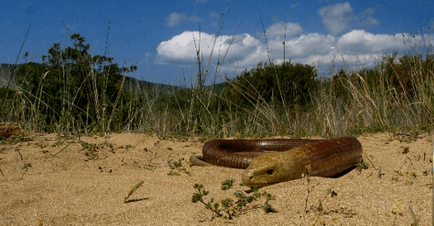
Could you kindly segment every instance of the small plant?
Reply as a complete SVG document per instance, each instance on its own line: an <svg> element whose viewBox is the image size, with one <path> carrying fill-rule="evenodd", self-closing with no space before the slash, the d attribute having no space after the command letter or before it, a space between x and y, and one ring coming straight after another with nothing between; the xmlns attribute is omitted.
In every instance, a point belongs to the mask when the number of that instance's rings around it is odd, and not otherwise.
<svg viewBox="0 0 434 226"><path fill-rule="evenodd" d="M365 162L362 162L358 163L355 165L358 172L360 174L362 170L367 169L369 168L369 164Z"/></svg>
<svg viewBox="0 0 434 226"><path fill-rule="evenodd" d="M79 141L84 150L85 148L85 154L88 158L90 160L97 159L98 157L97 150L97 146L94 144L88 143L83 141Z"/></svg>
<svg viewBox="0 0 434 226"><path fill-rule="evenodd" d="M168 161L168 164L171 170L169 170L171 171L167 174L171 176L176 175L181 175L185 173L185 174L189 175L190 173L187 166L189 164L185 163L184 157L180 159L177 160L179 161L175 161L172 159Z"/></svg>
<svg viewBox="0 0 434 226"><path fill-rule="evenodd" d="M104 146L110 148L112 150L114 150L114 148L112 144L106 141L104 142L103 142L102 146Z"/></svg>
<svg viewBox="0 0 434 226"><path fill-rule="evenodd" d="M125 203L129 202L128 199L137 189L143 185L144 181L142 180L129 190L126 194L124 200Z"/></svg>
<svg viewBox="0 0 434 226"><path fill-rule="evenodd" d="M12 144L10 145L16 144L21 142L32 141L35 139L32 137L27 137L22 133L18 134L14 134L11 136L7 138L0 136L0 144L4 145L7 144Z"/></svg>
<svg viewBox="0 0 434 226"><path fill-rule="evenodd" d="M198 192L194 193L192 199L193 203L199 202L204 204L205 208L210 210L215 213L216 217L223 217L229 219L233 219L233 218L246 210L248 204L252 202L257 200L262 197L265 197L266 199L265 203L261 206L266 213L277 212L269 203L270 200L274 200L276 198L265 191L261 193L257 191L250 195L246 195L242 192L238 190L234 194L237 199L236 201L230 198L223 199L219 202L215 202L214 198L211 198L209 202L204 202L203 197L208 195L209 191L205 190L204 186L201 184L195 184L194 187ZM234 180L227 180L222 183L222 190L229 189L223 184L234 183Z"/></svg>
<svg viewBox="0 0 434 226"><path fill-rule="evenodd" d="M64 139L57 139L55 143L51 145L51 147L55 147L60 146L64 144L66 140Z"/></svg>
<svg viewBox="0 0 434 226"><path fill-rule="evenodd" d="M30 164L32 163L27 163L25 162L22 167L23 172L24 171L28 171L28 168L33 166Z"/></svg>
<svg viewBox="0 0 434 226"><path fill-rule="evenodd" d="M392 180L396 182L401 180L399 179L402 178L402 182L403 180L406 185L413 185L414 181L412 180L416 179L417 176L415 172L410 173L406 171L399 171L395 170L395 174L392 176Z"/></svg>
<svg viewBox="0 0 434 226"><path fill-rule="evenodd" d="M221 189L224 190L226 190L232 187L234 182L236 181L232 179L230 181L229 179L227 180L222 183Z"/></svg>
<svg viewBox="0 0 434 226"><path fill-rule="evenodd" d="M48 144L41 142L39 142L35 144L37 146L41 149L43 149L49 146L48 145Z"/></svg>
<svg viewBox="0 0 434 226"><path fill-rule="evenodd" d="M92 151L95 151L96 150L96 146L95 144L91 144L83 141L80 141L81 146L85 149Z"/></svg>
<svg viewBox="0 0 434 226"><path fill-rule="evenodd" d="M278 211L274 209L269 203L270 200L275 200L275 196L274 196L270 194L265 191L264 191L263 195L267 196L266 197L266 200L264 204L263 209L266 213L275 212L276 212Z"/></svg>

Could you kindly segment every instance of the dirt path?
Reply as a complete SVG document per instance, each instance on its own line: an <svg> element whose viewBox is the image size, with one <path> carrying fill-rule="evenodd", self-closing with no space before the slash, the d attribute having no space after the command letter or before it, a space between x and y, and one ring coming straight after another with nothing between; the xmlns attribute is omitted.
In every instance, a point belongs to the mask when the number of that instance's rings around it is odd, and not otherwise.
<svg viewBox="0 0 434 226"><path fill-rule="evenodd" d="M16 143L4 141L0 148L0 225L222 225L230 222L234 225L410 225L414 222L409 210L411 206L420 225L430 225L432 221L433 199L432 155L430 135L425 135L411 143L389 140L390 134L369 134L358 137L366 154L377 169L381 167L381 179L378 172L364 156L370 167L360 172L354 170L339 178L309 178L272 185L262 189L276 197L269 203L279 212L266 214L257 206L264 202L260 200L249 205L248 209L231 220L216 216L199 203L192 203L195 183L203 184L210 194L203 199L208 200L213 197L217 200L232 198L235 191L248 189L239 185L241 170L217 167L186 167L187 173L181 170L181 175L169 176L170 169L167 162L171 160L188 159L191 154L200 154L203 143L195 140L166 140L139 134L111 134L107 138L95 136L76 138L63 138L53 134L35 136L31 141L23 141ZM129 199L133 202L124 203L125 194L142 179L144 183ZM222 181L235 178L235 186L225 191L220 189ZM333 195L326 195L328 191L332 191Z"/></svg>

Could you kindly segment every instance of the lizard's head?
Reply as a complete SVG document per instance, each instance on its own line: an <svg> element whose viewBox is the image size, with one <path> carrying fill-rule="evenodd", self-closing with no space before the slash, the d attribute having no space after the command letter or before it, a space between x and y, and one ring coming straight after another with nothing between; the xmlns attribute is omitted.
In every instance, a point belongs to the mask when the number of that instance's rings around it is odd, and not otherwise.
<svg viewBox="0 0 434 226"><path fill-rule="evenodd" d="M241 177L243 184L247 186L254 187L262 187L273 184L299 178L301 177L300 173L296 168L296 162L293 160L285 158L281 158L283 153L275 152L277 153L267 153L260 156L254 158L248 167L243 173Z"/></svg>

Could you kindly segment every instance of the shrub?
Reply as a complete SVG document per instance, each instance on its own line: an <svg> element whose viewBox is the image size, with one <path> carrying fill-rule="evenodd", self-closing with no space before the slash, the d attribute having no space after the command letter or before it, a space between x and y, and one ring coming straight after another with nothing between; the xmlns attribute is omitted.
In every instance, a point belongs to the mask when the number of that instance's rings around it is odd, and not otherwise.
<svg viewBox="0 0 434 226"><path fill-rule="evenodd" d="M311 98L310 93L316 88L317 84L316 78L317 74L314 66L299 64L293 64L290 62L286 62L280 65L270 64L263 64L259 63L256 68L249 71L245 71L239 76L228 81L227 91L232 101L241 106L249 106L254 105L259 102L275 103L281 105L298 105L305 106L310 102Z"/></svg>
<svg viewBox="0 0 434 226"><path fill-rule="evenodd" d="M42 56L43 63L39 64L32 62L20 65L16 71L16 75L15 79L20 88L25 91L27 98L33 106L29 106L24 110L28 113L22 114L28 116L36 124L46 130L50 127L59 123L66 125L72 125L81 129L97 128L102 131L110 130L110 122L119 102L123 83L125 77L121 74L132 72L138 68L136 66L124 67L120 67L113 62L113 58L99 55L91 55L88 51L90 47L89 44L85 44L85 38L75 33L70 36L73 46L62 49L59 43L54 43L52 47L48 50L48 56Z"/></svg>

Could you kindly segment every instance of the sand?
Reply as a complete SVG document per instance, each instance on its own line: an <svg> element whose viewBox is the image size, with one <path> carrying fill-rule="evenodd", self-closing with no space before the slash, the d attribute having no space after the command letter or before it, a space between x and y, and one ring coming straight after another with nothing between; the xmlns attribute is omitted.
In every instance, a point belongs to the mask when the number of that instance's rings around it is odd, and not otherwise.
<svg viewBox="0 0 434 226"><path fill-rule="evenodd" d="M244 191L249 189L239 185L242 170L219 167L188 166L188 157L193 154L200 154L204 142L199 139L160 138L142 134L121 133L101 136L74 137L70 135L46 134L34 134L16 143L10 139L3 140L0 149L0 225L222 225L226 224L237 225L411 225L413 220L408 207L412 208L419 225L432 225L433 186L431 136L424 133L414 140L407 136L395 136L388 133L366 134L357 137L362 144L365 155L363 160L369 164L369 168L361 171L356 169L338 178L328 178L310 177L269 186L259 189L274 195L276 200L268 201L278 213L265 213L261 207L264 203L264 198L248 204L246 209L238 212L232 219L217 216L200 203L192 203L195 183L203 184L210 193L203 199L208 202L213 196L217 201L226 198L236 199L233 194L238 190ZM173 171L181 175L167 175L171 170L167 161L183 159L185 168ZM227 190L221 190L221 183L228 179L235 179L234 186ZM125 201L125 194L140 181L145 181L142 185Z"/></svg>

